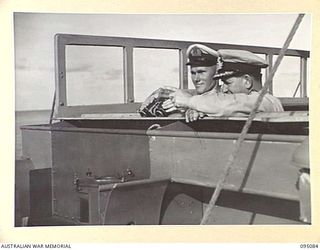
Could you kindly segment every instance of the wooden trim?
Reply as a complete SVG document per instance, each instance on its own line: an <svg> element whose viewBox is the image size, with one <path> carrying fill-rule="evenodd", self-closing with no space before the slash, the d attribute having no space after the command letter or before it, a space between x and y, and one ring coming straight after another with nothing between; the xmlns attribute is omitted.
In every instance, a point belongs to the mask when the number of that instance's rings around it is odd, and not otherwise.
<svg viewBox="0 0 320 250"><path fill-rule="evenodd" d="M111 104L97 105L79 106L75 106L59 107L59 113L53 118L55 119L59 119L62 117L79 117L83 114L96 113L114 113L116 112L121 113L136 112L139 107L140 107L141 103L126 103L124 104Z"/></svg>
<svg viewBox="0 0 320 250"><path fill-rule="evenodd" d="M279 98L282 104L282 105L287 106L308 106L309 104L309 98L305 97L303 98L299 98L281 97Z"/></svg>
<svg viewBox="0 0 320 250"><path fill-rule="evenodd" d="M59 35L55 35L54 39L55 43L55 75L56 89L56 93L58 112L59 114L59 108L62 106L66 106L67 104L66 91L66 69L65 60L66 62L65 55L65 47L64 43L61 43L61 38Z"/></svg>
<svg viewBox="0 0 320 250"><path fill-rule="evenodd" d="M180 81L180 85L179 87L183 89L188 89L188 69L186 63L187 63L186 48L185 49L181 49L179 52L179 60L180 76L179 74Z"/></svg>
<svg viewBox="0 0 320 250"><path fill-rule="evenodd" d="M133 47L124 47L123 51L124 55L123 53L124 60L123 61L124 67L123 65L124 79L124 102L126 103L130 103L134 102L134 86L133 67Z"/></svg>
<svg viewBox="0 0 320 250"><path fill-rule="evenodd" d="M60 44L67 45L81 45L104 46L131 46L137 48L158 48L177 49L181 49L186 48L190 45L195 43L199 43L199 41L186 41L170 40L152 39L148 39L125 37L120 37L98 36L85 35L63 34L56 34L58 40ZM236 49L249 50L254 53L267 54L279 54L281 48L268 47L256 46L242 45L230 44L216 43L202 42L200 43L211 47L214 49ZM289 49L286 53L287 56L297 56L301 57L308 58L310 54L309 51Z"/></svg>
<svg viewBox="0 0 320 250"><path fill-rule="evenodd" d="M300 97L304 97L303 98L307 97L307 59L302 57L300 59L300 80L301 84L300 89Z"/></svg>
<svg viewBox="0 0 320 250"><path fill-rule="evenodd" d="M120 104L108 105L67 106L66 85L66 60L65 55L66 45L110 46L120 47L124 47L124 103L130 103L134 102L133 55L133 48L148 48L171 49L175 49L179 50L180 84L180 88L188 88L188 69L186 65L187 60L186 55L187 48L192 44L199 42L191 41L183 41L135 38L125 37L116 37L98 36L84 35L62 34L55 34L55 72L57 100L56 101L56 118L63 117L78 117L82 114L94 113L127 112L135 112L139 106L139 104L124 106ZM216 50L221 49L240 49L252 51L252 52L266 55L270 65L272 64L272 55L276 55L280 52L279 48L240 45L200 42ZM297 56L302 57L301 62L301 79L303 88L302 89L301 95L306 98L306 75L307 59L309 56L309 51L295 50L290 49L286 53L287 56ZM294 103L298 100L294 98ZM270 73L267 68L267 74Z"/></svg>

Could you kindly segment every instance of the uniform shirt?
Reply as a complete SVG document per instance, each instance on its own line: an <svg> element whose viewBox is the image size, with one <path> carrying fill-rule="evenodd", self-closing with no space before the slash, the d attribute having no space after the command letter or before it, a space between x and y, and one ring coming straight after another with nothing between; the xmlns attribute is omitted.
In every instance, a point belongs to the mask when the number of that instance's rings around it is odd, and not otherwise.
<svg viewBox="0 0 320 250"><path fill-rule="evenodd" d="M253 91L248 94L243 93L231 94L218 93L215 91L211 91L200 95L191 96L189 104L189 108L197 110L207 114L210 116L244 116L249 115L260 93L255 91ZM264 97L258 109L258 112L279 112L283 110L280 100L268 93Z"/></svg>

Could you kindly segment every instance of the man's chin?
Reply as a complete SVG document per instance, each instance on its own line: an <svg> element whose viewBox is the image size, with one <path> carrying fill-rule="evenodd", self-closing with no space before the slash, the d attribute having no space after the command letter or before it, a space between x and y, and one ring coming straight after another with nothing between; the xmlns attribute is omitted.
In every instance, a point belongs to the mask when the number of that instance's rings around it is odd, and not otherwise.
<svg viewBox="0 0 320 250"><path fill-rule="evenodd" d="M196 93L199 95L204 93L206 91L204 89L200 88L196 88Z"/></svg>
<svg viewBox="0 0 320 250"><path fill-rule="evenodd" d="M202 95L205 91L204 90L200 90L196 89L197 95Z"/></svg>

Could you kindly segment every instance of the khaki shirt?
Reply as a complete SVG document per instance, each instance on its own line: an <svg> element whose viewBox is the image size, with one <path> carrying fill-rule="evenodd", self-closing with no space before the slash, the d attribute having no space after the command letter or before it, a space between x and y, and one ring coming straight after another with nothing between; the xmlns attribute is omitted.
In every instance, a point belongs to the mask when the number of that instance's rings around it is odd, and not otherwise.
<svg viewBox="0 0 320 250"><path fill-rule="evenodd" d="M231 94L218 93L215 91L211 91L200 95L191 96L189 104L189 108L197 110L207 114L210 116L245 116L250 114L259 95L259 92L253 91L248 94L243 93ZM268 93L264 97L258 109L258 112L279 112L283 110L280 100Z"/></svg>

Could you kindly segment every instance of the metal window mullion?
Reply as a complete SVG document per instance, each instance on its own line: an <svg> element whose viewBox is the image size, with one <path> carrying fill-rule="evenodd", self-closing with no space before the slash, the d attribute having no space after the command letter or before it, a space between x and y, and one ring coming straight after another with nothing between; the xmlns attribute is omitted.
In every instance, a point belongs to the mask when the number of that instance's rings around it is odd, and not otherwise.
<svg viewBox="0 0 320 250"><path fill-rule="evenodd" d="M123 60L124 66L123 64L124 84L124 101L125 103L129 103L134 102L134 89L133 70L133 47L129 46L125 46L123 52Z"/></svg>
<svg viewBox="0 0 320 250"><path fill-rule="evenodd" d="M180 67L179 73L180 71L179 80L179 88L186 89L188 89L188 71L186 63L187 63L186 49L180 49L179 52L179 69Z"/></svg>
<svg viewBox="0 0 320 250"><path fill-rule="evenodd" d="M56 105L59 107L63 106L67 106L67 102L66 77L66 62L65 64L66 59L66 55L65 51L66 49L66 45L62 43L59 42L58 37L55 37L55 74L56 92L56 96L57 100Z"/></svg>
<svg viewBox="0 0 320 250"><path fill-rule="evenodd" d="M307 58L300 57L300 90L300 97L307 97Z"/></svg>
<svg viewBox="0 0 320 250"><path fill-rule="evenodd" d="M266 54L266 60L269 66L266 71L265 82L268 78L268 77L270 74L272 70L273 64L273 54ZM269 92L272 94L273 94L273 80L270 84L269 88Z"/></svg>

